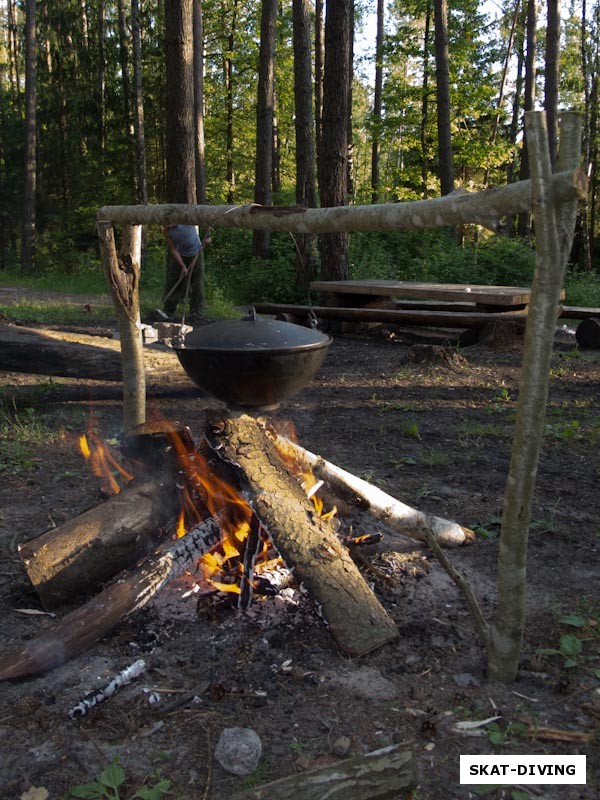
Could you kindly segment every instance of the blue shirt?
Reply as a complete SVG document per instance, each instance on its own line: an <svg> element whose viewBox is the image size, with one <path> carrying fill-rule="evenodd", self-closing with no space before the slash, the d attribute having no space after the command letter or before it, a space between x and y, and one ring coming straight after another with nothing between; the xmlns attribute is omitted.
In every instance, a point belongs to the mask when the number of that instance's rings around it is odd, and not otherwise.
<svg viewBox="0 0 600 800"><path fill-rule="evenodd" d="M191 257L196 255L201 249L201 242L199 236L197 227L192 225L173 225L168 227L168 234L172 240L179 254L183 257Z"/></svg>

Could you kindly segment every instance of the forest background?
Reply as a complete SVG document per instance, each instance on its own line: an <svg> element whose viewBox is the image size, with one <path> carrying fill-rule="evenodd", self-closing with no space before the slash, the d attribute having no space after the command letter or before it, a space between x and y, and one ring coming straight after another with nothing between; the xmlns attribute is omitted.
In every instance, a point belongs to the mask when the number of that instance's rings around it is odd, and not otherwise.
<svg viewBox="0 0 600 800"><path fill-rule="evenodd" d="M588 200L581 205L566 283L568 303L600 306L597 179L600 4L586 0L503 0L493 3L470 0L394 0L264 1L190 0L0 0L0 282L90 292L104 290L95 227L96 212L101 205L173 202L329 205L399 202L437 196L461 189L475 191L528 177L527 149L523 137L523 111L545 108L553 154L561 108L582 112L584 165L589 178ZM352 234L334 254L334 265L326 265L322 242L299 243L287 233L260 237L250 231L215 229L207 261L206 281L209 306L218 313L239 302L307 300L307 281L316 276L529 285L534 267L533 235L528 217L505 221L496 235L470 225L459 231ZM158 227L146 230L141 297L147 307L159 303L163 283L164 241ZM338 157L344 168L336 173L334 133L347 145ZM183 124L192 129L192 151L184 150L181 134ZM188 176L174 175L183 166Z"/></svg>

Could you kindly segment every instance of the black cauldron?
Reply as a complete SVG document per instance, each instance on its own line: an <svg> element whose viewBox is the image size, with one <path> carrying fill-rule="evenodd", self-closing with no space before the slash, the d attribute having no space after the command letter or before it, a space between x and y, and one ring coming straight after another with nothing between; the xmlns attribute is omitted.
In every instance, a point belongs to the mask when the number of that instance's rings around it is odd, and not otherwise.
<svg viewBox="0 0 600 800"><path fill-rule="evenodd" d="M304 387L315 375L323 363L332 340L326 335L316 330L287 322L258 318L253 309L246 318L238 320L223 320L189 332L180 343L174 343L174 348L185 372L198 387L230 406L245 409L272 409Z"/></svg>

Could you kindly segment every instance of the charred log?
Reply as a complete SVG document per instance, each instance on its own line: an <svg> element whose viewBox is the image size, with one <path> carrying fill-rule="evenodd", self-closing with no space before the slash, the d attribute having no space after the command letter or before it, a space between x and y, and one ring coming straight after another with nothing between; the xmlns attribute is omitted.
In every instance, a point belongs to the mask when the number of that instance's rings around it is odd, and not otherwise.
<svg viewBox="0 0 600 800"><path fill-rule="evenodd" d="M19 650L0 659L0 680L14 679L48 671L62 664L85 650L112 630L124 619L144 606L168 583L185 569L188 565L215 546L221 539L221 528L217 518L211 517L198 525L183 537L149 557L141 567L124 575L78 609L68 614L37 637L28 641Z"/></svg>

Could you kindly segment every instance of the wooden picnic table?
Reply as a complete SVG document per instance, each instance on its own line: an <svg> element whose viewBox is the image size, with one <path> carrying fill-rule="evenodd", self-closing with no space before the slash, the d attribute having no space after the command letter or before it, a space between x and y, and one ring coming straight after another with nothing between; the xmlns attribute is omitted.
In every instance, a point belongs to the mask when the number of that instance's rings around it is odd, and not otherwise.
<svg viewBox="0 0 600 800"><path fill-rule="evenodd" d="M365 307L379 300L393 298L401 304L402 300L413 301L418 300L426 302L437 301L472 305L474 311L514 311L526 309L530 299L531 289L527 287L493 286L474 284L448 284L391 280L371 279L365 280L331 281L315 281L310 284L311 291L322 292L331 297L336 305L341 306Z"/></svg>

